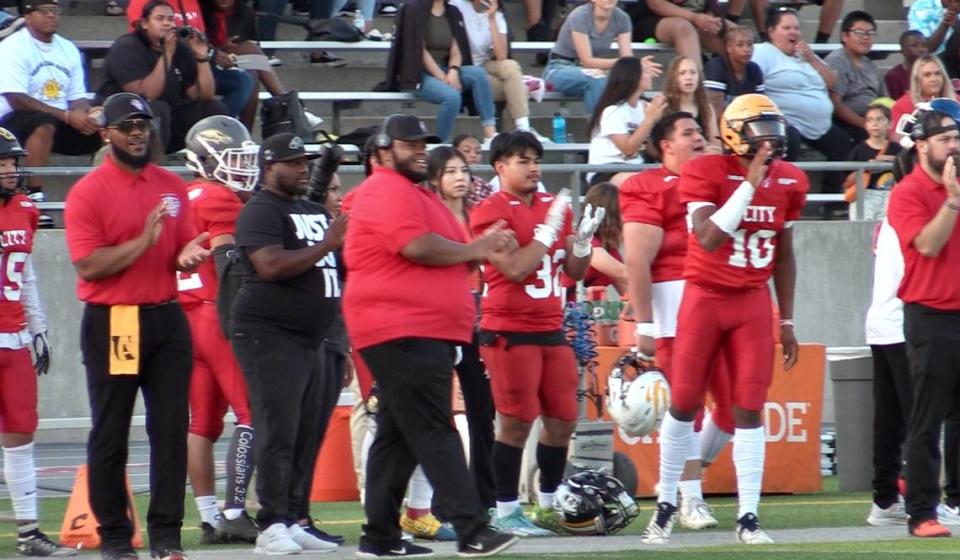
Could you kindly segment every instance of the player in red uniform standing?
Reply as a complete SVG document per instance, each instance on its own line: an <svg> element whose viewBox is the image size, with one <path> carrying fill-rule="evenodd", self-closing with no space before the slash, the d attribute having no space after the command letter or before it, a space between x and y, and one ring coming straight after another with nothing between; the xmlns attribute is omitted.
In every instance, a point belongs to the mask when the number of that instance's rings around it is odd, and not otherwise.
<svg viewBox="0 0 960 560"><path fill-rule="evenodd" d="M26 174L22 168L22 159L28 154L8 130L0 127L0 268L3 272L0 295L0 439L3 449L4 476L17 524L17 551L24 556L74 556L76 550L53 543L38 527L36 479L33 450L34 433L38 425L38 391L37 376L47 373L50 363L46 318L41 306L32 260L32 250L40 212L32 201L24 194ZM31 342L35 355L31 364Z"/></svg>
<svg viewBox="0 0 960 560"><path fill-rule="evenodd" d="M620 204L624 222L623 234L631 304L637 321L637 346L642 355L656 357L656 362L670 380L673 372L672 357L678 310L684 287L683 263L687 250L688 233L685 208L680 202L678 187L680 170L683 165L704 153L706 143L700 126L691 113L677 112L663 116L651 130L650 144L663 163L662 167L636 174L623 183L620 190ZM702 465L711 463L729 440L734 430L727 373L718 369L711 383L711 392L716 406L701 430L697 425L679 486L681 497L679 520L684 527L696 530L714 527L718 522L703 499L701 480Z"/></svg>
<svg viewBox="0 0 960 560"><path fill-rule="evenodd" d="M245 511L246 492L254 464L253 445L254 437L246 384L242 372L218 319L216 306L220 276L235 242L235 225L244 201L255 187L259 173L257 158L259 147L254 143L245 127L235 119L223 115L208 117L196 123L186 134L187 165L198 178L187 186L197 232L209 233L209 246L215 258L204 262L192 273L181 272L178 277L179 299L189 321L193 338L193 366L190 389L190 422L188 438L188 471L201 521L201 543L255 542L258 534L257 526ZM215 490L213 446L224 430L223 417L229 405L238 419L226 455L226 498L223 514L219 512Z"/></svg>
<svg viewBox="0 0 960 560"><path fill-rule="evenodd" d="M561 270L576 281L583 277L589 265L592 250L591 241L604 216L603 208L593 214L589 205L574 236L567 192L556 196L537 192L542 144L528 131L499 134L491 144L491 159L502 189L482 202L471 215L471 228L479 234L502 219L516 234L519 249L490 257L484 273L486 288L483 298L479 340L481 356L490 374L494 401L500 420L493 451L493 459L497 506L495 525L503 531L522 536L536 536L559 530L559 520L553 509L553 495L564 475L568 443L576 424L578 375L574 353L562 331L563 320ZM540 472L539 502L534 511L532 525L519 506L518 489L523 448L536 417L540 416L543 426L536 454Z"/></svg>
<svg viewBox="0 0 960 560"><path fill-rule="evenodd" d="M777 157L786 142L786 122L776 105L763 95L751 94L735 98L722 114L721 137L729 154L701 156L684 166L679 181L680 203L685 205L691 229L684 267L685 286L681 302L674 345L671 408L660 429L660 490L657 509L643 537L646 543L665 543L669 540L677 509L676 501L677 485L689 454L696 413L700 409L718 357L724 355L730 368L734 399L735 440L733 452L739 499L736 533L738 541L749 545L773 542L761 527L757 516L763 472L765 439L761 416L773 371L774 347L772 305L768 283L772 275L780 310L785 370L796 364L798 346L793 330L793 303L796 272L791 225L799 218L809 184L803 171Z"/></svg>

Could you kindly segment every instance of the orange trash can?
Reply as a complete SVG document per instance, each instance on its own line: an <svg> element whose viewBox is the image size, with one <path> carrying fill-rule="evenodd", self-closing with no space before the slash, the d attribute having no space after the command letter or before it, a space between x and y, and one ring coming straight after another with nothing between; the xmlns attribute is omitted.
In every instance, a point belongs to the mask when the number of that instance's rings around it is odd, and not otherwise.
<svg viewBox="0 0 960 560"><path fill-rule="evenodd" d="M334 501L359 501L359 492L353 464L350 428L349 422L352 406L337 406L332 415L316 464L312 489L310 497L311 501L329 502Z"/></svg>

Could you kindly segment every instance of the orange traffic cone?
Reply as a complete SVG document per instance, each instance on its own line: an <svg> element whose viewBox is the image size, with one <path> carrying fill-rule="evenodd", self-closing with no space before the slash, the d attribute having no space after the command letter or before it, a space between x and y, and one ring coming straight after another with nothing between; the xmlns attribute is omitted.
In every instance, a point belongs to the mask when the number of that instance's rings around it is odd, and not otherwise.
<svg viewBox="0 0 960 560"><path fill-rule="evenodd" d="M73 488L63 521L60 533L60 540L63 545L84 549L94 549L99 548L101 541L98 531L99 524L91 509L88 496L87 465L83 464L78 467ZM133 523L134 531L132 543L135 548L143 548L143 541L140 524L129 482L127 480L126 485L129 505L128 514Z"/></svg>

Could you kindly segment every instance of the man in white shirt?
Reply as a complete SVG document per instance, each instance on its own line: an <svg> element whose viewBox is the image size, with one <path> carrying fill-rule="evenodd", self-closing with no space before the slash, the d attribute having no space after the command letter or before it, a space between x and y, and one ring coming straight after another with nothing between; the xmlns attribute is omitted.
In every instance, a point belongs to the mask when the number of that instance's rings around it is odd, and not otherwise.
<svg viewBox="0 0 960 560"><path fill-rule="evenodd" d="M25 164L29 167L46 165L52 152L70 155L93 154L100 146L99 125L86 98L86 90L82 60L76 45L57 34L60 21L60 9L57 0L27 0L24 4L25 27L5 39L0 45L0 60L4 60L4 69L0 76L0 124L11 131L24 146L28 153ZM30 177L28 184L31 198L36 202L43 201L40 177ZM52 227L54 222L47 216L41 216L40 227Z"/></svg>

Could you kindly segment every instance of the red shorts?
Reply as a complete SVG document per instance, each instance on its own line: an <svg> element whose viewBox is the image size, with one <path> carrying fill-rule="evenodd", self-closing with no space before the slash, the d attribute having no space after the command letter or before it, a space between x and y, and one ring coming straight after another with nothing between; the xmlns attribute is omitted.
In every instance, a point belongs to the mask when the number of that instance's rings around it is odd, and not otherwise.
<svg viewBox="0 0 960 560"><path fill-rule="evenodd" d="M733 397L730 383L730 375L724 356L719 356L715 364L715 368L709 385L709 389L714 402L714 407L711 414L715 423L722 431L733 434L735 427L732 408ZM655 339L656 349L656 364L663 371L672 388L672 381L674 337ZM704 411L702 407L695 418L695 431L701 431L704 415Z"/></svg>
<svg viewBox="0 0 960 560"><path fill-rule="evenodd" d="M763 410L768 388L772 380L774 360L774 342L772 330L772 308L769 290L766 285L750 291L734 293L711 291L687 282L678 315L677 334L674 343L671 384L672 407L683 412L692 412L701 406L706 392L718 368L714 365L722 355L729 370L734 405L744 410L757 412Z"/></svg>
<svg viewBox="0 0 960 560"><path fill-rule="evenodd" d="M492 392L496 409L501 414L513 417L524 422L533 422L539 415L573 423L578 418L577 392L579 380L575 355L572 348L566 345L551 346L518 344L507 347L507 340L499 335L492 345L480 345L480 354L490 376Z"/></svg>
<svg viewBox="0 0 960 560"><path fill-rule="evenodd" d="M38 427L38 394L37 375L32 362L31 351L27 348L19 349L0 349L0 433L10 433L33 434Z"/></svg>
<svg viewBox="0 0 960 560"><path fill-rule="evenodd" d="M185 308L193 339L193 367L190 389L190 433L212 440L218 439L224 428L223 417L229 405L233 410L238 424L252 426L246 383L241 368L235 357L230 344L221 331L215 304L203 303Z"/></svg>

